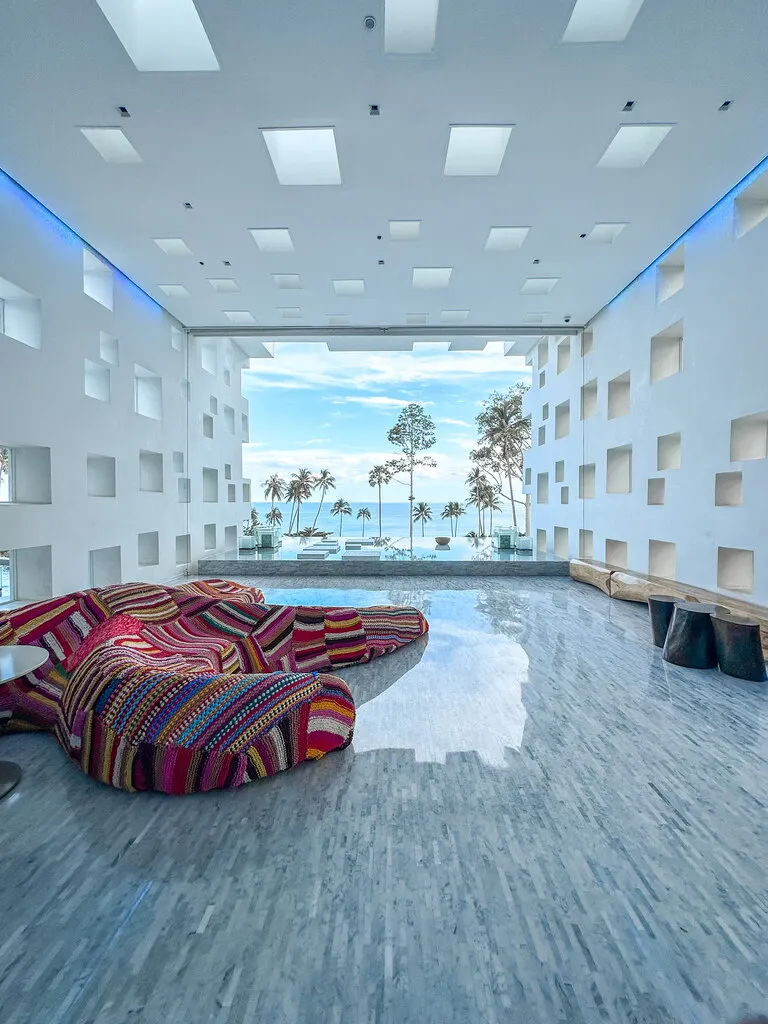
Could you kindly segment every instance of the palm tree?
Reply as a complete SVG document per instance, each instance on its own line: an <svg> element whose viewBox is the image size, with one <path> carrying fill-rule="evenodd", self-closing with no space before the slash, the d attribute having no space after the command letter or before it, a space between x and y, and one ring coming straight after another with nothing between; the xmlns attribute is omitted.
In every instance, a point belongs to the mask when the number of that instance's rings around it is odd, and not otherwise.
<svg viewBox="0 0 768 1024"><path fill-rule="evenodd" d="M378 487L378 509L379 531L379 538L382 534L382 508L381 491L382 485L388 484L392 478L391 470L385 465L377 464L370 470L368 478L370 487Z"/></svg>
<svg viewBox="0 0 768 1024"><path fill-rule="evenodd" d="M482 495L483 486L488 484L486 476L476 466L468 475L466 479L470 492L470 496L468 500L468 504L476 506L478 514L478 535L484 535L481 519Z"/></svg>
<svg viewBox="0 0 768 1024"><path fill-rule="evenodd" d="M273 509L276 501L281 501L286 494L287 486L286 481L274 472L263 484L265 500L271 500Z"/></svg>
<svg viewBox="0 0 768 1024"><path fill-rule="evenodd" d="M489 486L481 491L481 497L483 505L483 512L488 509L490 513L490 522L489 531L492 536L493 532L493 511L501 512L501 508L497 489L490 485Z"/></svg>
<svg viewBox="0 0 768 1024"><path fill-rule="evenodd" d="M453 501L446 504L440 518L450 520L451 536L457 536L458 520L464 513L464 508L459 502Z"/></svg>
<svg viewBox="0 0 768 1024"><path fill-rule="evenodd" d="M324 469L313 479L313 491L320 490L321 494L320 501L313 524L313 529L315 528L324 500L327 490L331 489L335 489L336 483L335 479L328 469Z"/></svg>
<svg viewBox="0 0 768 1024"><path fill-rule="evenodd" d="M297 505L296 514L296 531L298 532L300 528L300 511L302 502L306 500L311 496L314 484L314 479L309 469L304 468L300 468L298 472L291 475L292 479L296 481L296 501Z"/></svg>
<svg viewBox="0 0 768 1024"><path fill-rule="evenodd" d="M339 537L342 537L343 523L343 517L352 513L351 507L347 501L343 499L337 499L333 504L331 508L331 515L335 516L339 516Z"/></svg>
<svg viewBox="0 0 768 1024"><path fill-rule="evenodd" d="M425 537L425 524L432 519L432 510L428 503L422 501L417 503L414 508L414 521L421 522L422 530L422 537Z"/></svg>
<svg viewBox="0 0 768 1024"><path fill-rule="evenodd" d="M292 535L295 513L296 515L296 504L299 499L299 495L300 487L297 479L291 479L286 486L285 497L286 503L291 502L291 511L288 529L288 534Z"/></svg>
<svg viewBox="0 0 768 1024"><path fill-rule="evenodd" d="M269 526L275 528L282 523L283 516L280 509L274 507L266 514L266 521Z"/></svg>
<svg viewBox="0 0 768 1024"><path fill-rule="evenodd" d="M356 519L362 520L362 536L365 537L365 525L366 521L370 521L371 517L371 511L366 507L361 507L358 511Z"/></svg>

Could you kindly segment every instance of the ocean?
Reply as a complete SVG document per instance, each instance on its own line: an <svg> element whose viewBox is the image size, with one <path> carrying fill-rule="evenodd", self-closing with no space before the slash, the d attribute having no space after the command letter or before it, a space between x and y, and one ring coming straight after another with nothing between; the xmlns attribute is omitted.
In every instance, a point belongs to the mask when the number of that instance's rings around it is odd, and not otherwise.
<svg viewBox="0 0 768 1024"><path fill-rule="evenodd" d="M363 520L357 519L358 510L366 506L371 514L371 520L364 523L366 536L378 536L378 506L374 493L373 500L367 501L350 502L353 514L344 517L332 516L330 510L334 500L333 492L329 492L316 523L318 529L339 535L340 521L343 517L342 536L351 537L362 535ZM394 538L408 537L409 533L409 502L382 502L382 536ZM451 521L440 519L446 502L429 502L433 518L424 524L425 536L430 537L451 535ZM465 536L471 529L478 533L478 521L477 510L471 506L457 521L457 536ZM319 502L309 501L302 504L300 523L301 528L313 525ZM493 528L511 525L510 503L502 502L502 512L493 513ZM276 504L283 515L282 530L287 532L292 507L285 502ZM271 503L263 501L252 503L263 523L271 507ZM422 537L422 523L417 521L414 525L414 537ZM485 512L485 532L490 534L490 516ZM522 506L518 506L518 516L525 514Z"/></svg>

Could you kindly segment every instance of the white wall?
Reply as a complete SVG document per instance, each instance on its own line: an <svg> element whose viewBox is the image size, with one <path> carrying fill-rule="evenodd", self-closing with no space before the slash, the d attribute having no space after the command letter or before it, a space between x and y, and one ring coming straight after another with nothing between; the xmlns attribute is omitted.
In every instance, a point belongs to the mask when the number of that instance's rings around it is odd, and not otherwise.
<svg viewBox="0 0 768 1024"><path fill-rule="evenodd" d="M119 573L122 580L160 581L187 569L176 562L176 537L189 534L192 566L204 551L204 525L216 525L217 549L223 549L225 527L240 527L250 507L243 501L241 412L247 408L240 392L240 371L246 362L239 349L227 340L218 341L218 366L215 375L202 370L196 341L187 355L185 334L174 320L119 273L112 274L113 311L84 292L83 242L2 176L0 188L0 297L16 294L9 284L39 300L39 337L30 329L28 345L0 332L0 446L21 449L18 478L22 502L0 504L0 548L18 552L17 597L28 598L88 587L93 559L89 552L120 548L96 560L98 573ZM135 365L157 374L162 398L161 419L135 412ZM115 458L115 497L88 496L88 455ZM162 454L163 465L162 492L139 490L139 451ZM139 534L158 532L159 565L139 565ZM218 469L220 484L217 503L202 502L202 465ZM214 441L202 439L202 414L209 411L211 394L219 402ZM111 490L108 461L90 460L95 491ZM47 497L46 481L35 481L39 472L46 473L47 455L39 449L50 449L50 504L33 500ZM190 477L190 504L178 502L178 476ZM223 428L224 405L236 409L234 434ZM85 395L86 360L89 365L90 392L110 396L107 402ZM184 453L184 474L174 471L174 452ZM117 337L118 365L100 357L113 355L112 339ZM227 501L229 482L236 486L235 502ZM232 467L232 481L224 481L224 463ZM150 399L158 393L158 381L150 385ZM144 541L143 561L153 548ZM224 382L224 368L229 370L230 385ZM98 293L108 301L108 286ZM189 380L189 403L184 381Z"/></svg>
<svg viewBox="0 0 768 1024"><path fill-rule="evenodd" d="M533 386L526 403L532 419L533 446L524 464L530 472L534 531L545 531L547 548L554 550L556 526L561 550L566 529L569 556L579 556L580 531L592 532L594 559L622 561L623 547L608 541L625 542L628 569L654 573L768 605L768 461L764 445L768 423L768 336L765 325L766 269L768 265L768 219L758 220L768 212L768 171L727 199L684 236L684 246L645 273L587 326L594 347L582 358L579 339L573 339L570 366L558 375L555 337L547 339L548 358L544 388L539 388L538 349L532 348ZM608 419L609 382L629 371L630 413ZM680 433L680 468L658 469L658 437ZM631 492L608 493L608 449L623 448L613 456L614 486L623 486L627 444L632 446ZM652 381L652 338L658 336L654 376L675 370L676 344L665 332L682 321L681 371ZM580 422L581 386L597 379L597 415ZM579 466L594 463L596 467L595 498L579 500ZM732 419L756 415L746 426L749 460L742 446L731 452ZM571 408L571 433L555 440L555 407L569 399ZM720 500L737 500L741 473L742 505L716 505L716 474L735 474L720 479ZM548 473L548 503L537 503L537 477ZM663 504L648 504L648 479L656 493L664 489ZM555 464L564 461L564 483L554 484ZM568 505L560 504L561 486L568 486ZM547 437L543 446L536 445L542 424ZM549 407L549 419L541 417L545 402ZM744 234L744 225L758 221Z"/></svg>

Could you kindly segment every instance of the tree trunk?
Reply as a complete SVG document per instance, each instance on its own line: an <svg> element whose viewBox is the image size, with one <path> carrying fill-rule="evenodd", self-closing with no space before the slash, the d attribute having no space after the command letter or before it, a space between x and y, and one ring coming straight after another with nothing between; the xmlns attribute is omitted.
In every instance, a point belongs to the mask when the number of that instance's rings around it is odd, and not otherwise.
<svg viewBox="0 0 768 1024"><path fill-rule="evenodd" d="M365 534L365 520L363 517L361 521L362 523L362 535L364 538Z"/></svg>
<svg viewBox="0 0 768 1024"><path fill-rule="evenodd" d="M315 528L319 515L321 511L324 499L325 493L324 488L321 493L321 498L316 515L313 522L313 529Z"/></svg>
<svg viewBox="0 0 768 1024"><path fill-rule="evenodd" d="M421 527L422 525L422 537L426 536L425 535L425 520L426 519L422 518Z"/></svg>
<svg viewBox="0 0 768 1024"><path fill-rule="evenodd" d="M413 493L413 464L411 461L410 469L409 510L409 533L411 553L413 548L413 502L414 498Z"/></svg>
<svg viewBox="0 0 768 1024"><path fill-rule="evenodd" d="M381 539L382 533L382 512L381 489L381 483L379 480L378 487L378 507L379 529L379 539Z"/></svg>
<svg viewBox="0 0 768 1024"><path fill-rule="evenodd" d="M507 470L507 475L510 493L510 497L512 509L513 524L513 528L517 530L518 526L516 508L514 497L514 493L511 472L508 465Z"/></svg>
<svg viewBox="0 0 768 1024"><path fill-rule="evenodd" d="M343 536L342 535L343 523L343 515L339 513L339 537Z"/></svg>
<svg viewBox="0 0 768 1024"><path fill-rule="evenodd" d="M296 533L298 534L300 530L300 515L301 501L299 500L297 504L296 528Z"/></svg>

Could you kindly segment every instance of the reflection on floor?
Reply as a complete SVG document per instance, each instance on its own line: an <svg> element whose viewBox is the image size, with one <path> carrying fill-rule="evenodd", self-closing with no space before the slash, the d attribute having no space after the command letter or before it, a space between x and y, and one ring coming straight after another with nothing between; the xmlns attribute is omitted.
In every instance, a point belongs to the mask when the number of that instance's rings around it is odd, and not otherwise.
<svg viewBox="0 0 768 1024"><path fill-rule="evenodd" d="M178 799L113 791L78 774L50 736L15 736L0 742L0 755L21 762L26 773L18 790L0 805L3 900L0 935L0 1002L3 1024L92 1024L225 1022L229 1024L402 1024L628 1022L721 1024L766 1006L768 914L767 896L768 688L666 665L649 642L646 612L565 580L451 580L436 578L382 591L376 587L268 588L268 598L306 603L416 603L433 623L429 639L373 665L346 671L360 709L353 748L246 789Z"/></svg>

